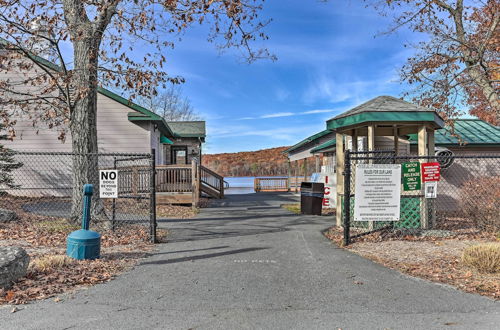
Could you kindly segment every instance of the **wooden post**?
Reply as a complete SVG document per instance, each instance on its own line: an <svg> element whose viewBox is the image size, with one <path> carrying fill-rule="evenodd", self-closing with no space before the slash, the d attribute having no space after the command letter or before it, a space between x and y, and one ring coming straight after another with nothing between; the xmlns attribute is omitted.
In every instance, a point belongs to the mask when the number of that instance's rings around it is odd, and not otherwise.
<svg viewBox="0 0 500 330"><path fill-rule="evenodd" d="M358 133L356 129L354 129L353 131L352 129L352 134L351 141L352 149L351 151L357 152L358 150Z"/></svg>
<svg viewBox="0 0 500 330"><path fill-rule="evenodd" d="M299 181L299 162L297 159L295 162L294 180L295 182L295 192L298 192L299 190L298 188L297 181Z"/></svg>
<svg viewBox="0 0 500 330"><path fill-rule="evenodd" d="M191 169L192 181L192 206L194 207L198 207L199 205L200 189L200 182L199 178L198 165L195 159L193 159L191 163L192 163Z"/></svg>
<svg viewBox="0 0 500 330"><path fill-rule="evenodd" d="M428 229L429 225L428 220L428 214L427 201L425 197L425 184L422 184L421 197L420 217L421 223L421 229ZM427 141L427 133L425 125L423 125L418 128L418 156L428 156ZM420 163L424 163L428 161L427 159L420 159Z"/></svg>
<svg viewBox="0 0 500 330"><path fill-rule="evenodd" d="M394 149L396 157L399 153L399 138L397 125L394 125L393 128L394 147Z"/></svg>
<svg viewBox="0 0 500 330"><path fill-rule="evenodd" d="M304 164L303 162L304 170L303 174L304 176L304 181L307 181L307 158L304 158Z"/></svg>
<svg viewBox="0 0 500 330"><path fill-rule="evenodd" d="M287 191L290 192L291 180L291 163L289 158L287 161L287 177L288 175L287 184Z"/></svg>
<svg viewBox="0 0 500 330"><path fill-rule="evenodd" d="M315 172L318 173L321 171L320 164L320 157L319 155L315 155Z"/></svg>
<svg viewBox="0 0 500 330"><path fill-rule="evenodd" d="M343 175L344 169L344 135L336 132L336 183L336 193L337 191L336 198L336 224L338 227L342 226L342 196L344 189L344 179Z"/></svg>

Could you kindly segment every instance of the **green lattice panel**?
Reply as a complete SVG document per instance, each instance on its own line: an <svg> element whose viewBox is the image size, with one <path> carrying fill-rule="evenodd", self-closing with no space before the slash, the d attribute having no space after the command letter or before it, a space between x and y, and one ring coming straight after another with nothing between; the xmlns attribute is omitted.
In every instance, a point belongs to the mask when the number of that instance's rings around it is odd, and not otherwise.
<svg viewBox="0 0 500 330"><path fill-rule="evenodd" d="M394 228L400 228L413 229L420 228L420 217L421 197L401 197L400 220L396 222L388 221L373 222L373 229L381 228L388 225L393 224ZM353 221L354 215L354 197L351 197L350 207L351 205L350 215L351 219L350 226L354 228L365 229L369 228L369 223L365 221ZM344 197L342 196L341 211L343 215L344 209Z"/></svg>

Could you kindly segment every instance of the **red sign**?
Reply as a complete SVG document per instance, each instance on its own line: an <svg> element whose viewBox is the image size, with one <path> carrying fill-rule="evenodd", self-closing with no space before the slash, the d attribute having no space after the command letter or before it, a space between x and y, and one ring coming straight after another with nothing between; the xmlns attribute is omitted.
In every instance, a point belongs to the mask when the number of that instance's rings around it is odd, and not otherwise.
<svg viewBox="0 0 500 330"><path fill-rule="evenodd" d="M439 181L440 179L440 164L437 162L432 162L428 163L422 163L421 166L422 172L421 170L422 176L422 181L425 182Z"/></svg>

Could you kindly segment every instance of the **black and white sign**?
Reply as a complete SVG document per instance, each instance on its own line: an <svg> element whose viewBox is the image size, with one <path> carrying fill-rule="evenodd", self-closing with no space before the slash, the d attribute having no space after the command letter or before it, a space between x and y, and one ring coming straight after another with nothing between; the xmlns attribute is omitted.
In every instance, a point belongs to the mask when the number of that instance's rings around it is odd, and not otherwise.
<svg viewBox="0 0 500 330"><path fill-rule="evenodd" d="M425 198L437 198L437 181L432 181L430 182L425 182Z"/></svg>
<svg viewBox="0 0 500 330"><path fill-rule="evenodd" d="M100 198L118 198L118 170L99 170L99 186Z"/></svg>
<svg viewBox="0 0 500 330"><path fill-rule="evenodd" d="M400 215L401 172L401 164L356 164L355 181L354 221L399 221Z"/></svg>

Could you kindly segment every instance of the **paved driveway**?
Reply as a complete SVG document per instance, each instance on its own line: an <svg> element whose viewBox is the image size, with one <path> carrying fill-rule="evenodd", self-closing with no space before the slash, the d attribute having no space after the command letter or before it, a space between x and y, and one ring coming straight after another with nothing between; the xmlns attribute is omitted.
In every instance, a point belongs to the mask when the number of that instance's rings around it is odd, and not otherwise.
<svg viewBox="0 0 500 330"><path fill-rule="evenodd" d="M451 288L408 277L334 246L322 236L321 231L330 226L333 218L294 215L280 208L279 204L293 201L293 196L284 194L255 194L242 196L230 196L214 207L202 210L196 219L163 221L160 225L171 230L170 243L159 246L159 252L146 259L132 271L107 284L102 284L76 294L73 298L57 303L49 300L27 306L12 315L7 308L0 309L0 329L103 329L107 328L124 329L154 328L163 329L389 329L495 329L500 323L500 304L479 296L462 293Z"/></svg>

